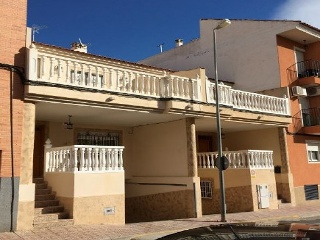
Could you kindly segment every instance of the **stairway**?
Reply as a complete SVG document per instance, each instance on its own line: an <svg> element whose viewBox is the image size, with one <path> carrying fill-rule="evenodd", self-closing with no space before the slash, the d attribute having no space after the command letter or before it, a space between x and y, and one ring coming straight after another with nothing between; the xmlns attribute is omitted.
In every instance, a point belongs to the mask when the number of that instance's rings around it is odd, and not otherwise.
<svg viewBox="0 0 320 240"><path fill-rule="evenodd" d="M60 226L73 225L73 219L69 219L69 214L64 211L64 207L60 205L59 200L57 200L55 194L44 180L43 178L36 178L32 180L36 184L35 189L35 206L34 219L33 224L34 228L56 227Z"/></svg>

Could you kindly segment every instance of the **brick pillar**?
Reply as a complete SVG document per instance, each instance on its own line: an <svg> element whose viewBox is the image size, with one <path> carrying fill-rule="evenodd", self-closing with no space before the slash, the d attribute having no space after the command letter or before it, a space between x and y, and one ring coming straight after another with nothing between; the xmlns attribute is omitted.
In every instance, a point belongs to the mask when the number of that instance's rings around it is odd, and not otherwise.
<svg viewBox="0 0 320 240"><path fill-rule="evenodd" d="M0 118L0 211L1 215L0 222L0 232L15 230L16 228L17 207L19 183L22 135L23 109L23 85L19 75L11 71L9 67L4 67L4 65L24 68L25 58L24 48L25 44L26 28L26 22L27 0L2 0L0 11L0 27L1 31L0 38L0 87L1 91L0 98L0 107L1 111Z"/></svg>

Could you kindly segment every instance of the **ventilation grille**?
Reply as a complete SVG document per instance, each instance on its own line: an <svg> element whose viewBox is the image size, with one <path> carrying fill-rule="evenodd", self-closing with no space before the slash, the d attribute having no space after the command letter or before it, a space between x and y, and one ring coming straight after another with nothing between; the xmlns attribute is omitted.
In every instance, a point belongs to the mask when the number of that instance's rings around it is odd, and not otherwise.
<svg viewBox="0 0 320 240"><path fill-rule="evenodd" d="M319 185L305 185L304 187L305 195L305 199L308 200L314 200L319 199L318 186Z"/></svg>

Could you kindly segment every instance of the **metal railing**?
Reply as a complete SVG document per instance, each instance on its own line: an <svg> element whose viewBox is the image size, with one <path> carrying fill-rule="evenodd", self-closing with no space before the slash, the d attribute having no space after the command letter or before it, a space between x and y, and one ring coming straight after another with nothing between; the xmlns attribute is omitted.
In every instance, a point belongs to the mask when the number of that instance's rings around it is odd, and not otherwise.
<svg viewBox="0 0 320 240"><path fill-rule="evenodd" d="M294 64L288 68L287 69L288 77L289 85L298 79L308 77L320 77L320 61L318 60L306 60Z"/></svg>

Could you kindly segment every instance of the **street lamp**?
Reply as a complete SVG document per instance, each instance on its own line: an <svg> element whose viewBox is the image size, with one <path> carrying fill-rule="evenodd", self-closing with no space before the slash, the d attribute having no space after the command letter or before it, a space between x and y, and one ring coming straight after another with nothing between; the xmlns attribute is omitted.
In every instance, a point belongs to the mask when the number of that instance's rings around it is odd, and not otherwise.
<svg viewBox="0 0 320 240"><path fill-rule="evenodd" d="M223 19L213 30L213 37L214 59L215 81L215 85L216 107L216 115L217 137L217 141L218 153L217 160L220 164L219 171L220 191L221 207L221 222L226 222L226 211L225 196L224 175L222 166L221 162L222 156L222 146L221 129L220 114L219 99L220 97L218 87L218 79L217 60L217 56L216 51L217 47L216 38L216 31L225 27L229 26L232 22L228 19Z"/></svg>

